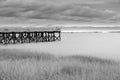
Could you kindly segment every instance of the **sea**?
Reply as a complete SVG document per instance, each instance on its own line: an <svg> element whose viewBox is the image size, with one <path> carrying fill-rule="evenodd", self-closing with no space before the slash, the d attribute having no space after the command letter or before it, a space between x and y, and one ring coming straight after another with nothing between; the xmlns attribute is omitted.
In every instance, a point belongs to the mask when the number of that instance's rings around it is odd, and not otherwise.
<svg viewBox="0 0 120 80"><path fill-rule="evenodd" d="M30 51L44 53L48 53L56 55L60 55L64 56L71 55L77 55L90 56L104 58L118 60L120 60L120 28L107 28L109 27L101 28L78 28L72 27L74 28L62 28L61 31L61 41L51 42L47 42L41 43L43 42L35 43L18 44L10 45L0 45L0 49L17 49Z"/></svg>

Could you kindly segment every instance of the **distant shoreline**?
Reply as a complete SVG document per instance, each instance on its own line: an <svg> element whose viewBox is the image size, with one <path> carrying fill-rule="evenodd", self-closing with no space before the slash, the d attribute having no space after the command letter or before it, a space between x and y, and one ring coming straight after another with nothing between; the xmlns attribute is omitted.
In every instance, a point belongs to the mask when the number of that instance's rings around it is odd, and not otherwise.
<svg viewBox="0 0 120 80"><path fill-rule="evenodd" d="M60 32L65 33L120 33L120 30L116 31L117 30L109 31L103 30L105 31L97 30L92 30L94 31L90 30L63 30Z"/></svg>

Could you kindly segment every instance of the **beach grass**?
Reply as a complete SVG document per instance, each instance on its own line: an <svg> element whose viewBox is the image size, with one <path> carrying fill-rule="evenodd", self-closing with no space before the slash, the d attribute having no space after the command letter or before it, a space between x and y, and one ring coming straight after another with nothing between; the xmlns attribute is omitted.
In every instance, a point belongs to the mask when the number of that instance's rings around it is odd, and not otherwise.
<svg viewBox="0 0 120 80"><path fill-rule="evenodd" d="M112 60L109 60L92 57L76 55L70 56L57 56L47 53L42 53L30 52L18 50L0 50L0 80L120 80L120 67L119 63Z"/></svg>

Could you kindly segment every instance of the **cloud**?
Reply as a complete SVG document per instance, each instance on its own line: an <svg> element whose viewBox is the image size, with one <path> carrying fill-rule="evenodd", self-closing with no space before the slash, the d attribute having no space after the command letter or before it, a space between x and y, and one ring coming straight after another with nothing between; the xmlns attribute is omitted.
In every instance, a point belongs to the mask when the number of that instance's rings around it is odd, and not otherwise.
<svg viewBox="0 0 120 80"><path fill-rule="evenodd" d="M36 4L36 3L45 3L46 4L48 3L48 4L56 4L56 5L61 5L61 4L71 4L71 3L79 3L79 4L87 3L88 5L89 3L92 4L93 3L94 4L102 3L105 2L105 0L69 0L69 1L68 0L1 0L4 1L5 4L18 4L18 3L21 4L22 3L23 4L23 3L28 3L28 4L35 3ZM108 0L107 0L108 1ZM58 4L57 4L58 3ZM59 4L60 3L60 4Z"/></svg>
<svg viewBox="0 0 120 80"><path fill-rule="evenodd" d="M119 14L117 15L116 15L110 18L110 20L118 22L120 21L120 14Z"/></svg>
<svg viewBox="0 0 120 80"><path fill-rule="evenodd" d="M70 2L69 2L66 0L62 1L64 0L43 0L45 1L41 0L2 0L2 2L0 6L0 15L1 19L5 17L5 20L7 17L11 19L11 18L21 20L28 20L28 21L32 19L41 20L51 20L70 21L87 22L114 22L115 20L118 21L117 17L116 16L118 15L117 11L109 9L98 9L94 7L94 8L88 5L88 4L92 4L92 2L94 2L93 4L100 4L105 2L106 1L90 0L91 1L85 0L86 1L80 0L74 0L76 1L70 0ZM59 1L62 4L58 4ZM81 5L84 4L85 4L86 2L86 5ZM72 3L73 1L74 3L74 4ZM81 2L83 3L80 3Z"/></svg>
<svg viewBox="0 0 120 80"><path fill-rule="evenodd" d="M89 21L92 22L97 21L95 22L99 21L97 22L108 20L109 22L109 18L110 18L116 15L117 13L115 11L109 10L100 10L91 8L87 6L88 7L84 6L79 6L81 7L76 7L72 9L66 10L63 14L67 16L72 18L74 20L79 21L83 21L81 20L85 21Z"/></svg>

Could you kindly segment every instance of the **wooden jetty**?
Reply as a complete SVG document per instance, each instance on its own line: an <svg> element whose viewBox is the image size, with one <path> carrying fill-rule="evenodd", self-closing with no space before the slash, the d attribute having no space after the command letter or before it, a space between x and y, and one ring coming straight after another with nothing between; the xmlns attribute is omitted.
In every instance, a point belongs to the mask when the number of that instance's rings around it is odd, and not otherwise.
<svg viewBox="0 0 120 80"><path fill-rule="evenodd" d="M33 43L37 42L35 43L40 42L47 42L60 41L61 39L61 32L60 28L0 28L0 44L6 45L9 44L17 44L21 43L19 44L28 43Z"/></svg>

